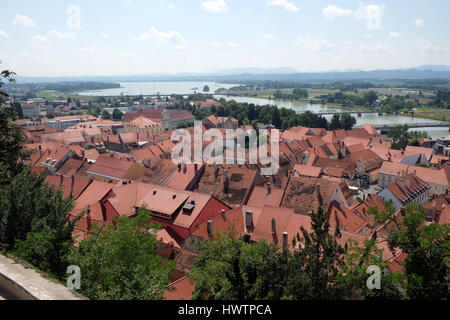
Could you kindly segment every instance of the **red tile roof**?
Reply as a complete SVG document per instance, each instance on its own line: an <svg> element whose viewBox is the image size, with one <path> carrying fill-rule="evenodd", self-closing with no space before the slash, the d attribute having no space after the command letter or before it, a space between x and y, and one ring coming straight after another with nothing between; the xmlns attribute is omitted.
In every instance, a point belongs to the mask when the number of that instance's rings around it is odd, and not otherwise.
<svg viewBox="0 0 450 320"><path fill-rule="evenodd" d="M88 173L98 175L107 178L112 178L118 180L123 179L127 172L132 167L133 163L129 161L116 159L109 156L100 156L95 163L89 170Z"/></svg>

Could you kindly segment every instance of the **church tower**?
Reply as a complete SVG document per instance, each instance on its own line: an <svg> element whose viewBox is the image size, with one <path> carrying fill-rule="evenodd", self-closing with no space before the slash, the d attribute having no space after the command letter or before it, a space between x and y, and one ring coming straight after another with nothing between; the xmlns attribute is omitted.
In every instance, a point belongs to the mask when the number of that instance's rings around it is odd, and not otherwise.
<svg viewBox="0 0 450 320"><path fill-rule="evenodd" d="M161 124L165 132L172 129L172 122L171 117L170 110L166 109L164 109L162 113L162 119Z"/></svg>

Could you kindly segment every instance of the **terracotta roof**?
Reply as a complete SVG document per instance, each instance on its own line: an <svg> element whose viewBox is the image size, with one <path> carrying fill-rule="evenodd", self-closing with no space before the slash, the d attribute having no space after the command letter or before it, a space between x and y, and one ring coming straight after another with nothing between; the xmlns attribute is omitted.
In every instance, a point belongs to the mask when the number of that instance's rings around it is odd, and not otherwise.
<svg viewBox="0 0 450 320"><path fill-rule="evenodd" d="M270 194L268 191L268 187L266 182L262 185L258 185L254 187L249 199L247 202L247 206L259 207L268 206L272 206L276 207L280 206L283 197L285 186L281 188L277 188L273 185L270 186Z"/></svg>
<svg viewBox="0 0 450 320"><path fill-rule="evenodd" d="M100 156L95 163L89 170L88 173L99 175L108 178L119 180L123 178L134 163L129 161L116 159L109 156Z"/></svg>
<svg viewBox="0 0 450 320"><path fill-rule="evenodd" d="M244 235L246 228L244 224L244 216L245 212L249 211L253 212L253 219L254 225L258 221L262 208L255 207L251 206L243 206L238 206L231 210L226 212L225 217L222 214L212 218L213 224L213 231L224 232L230 230L234 230L238 236ZM208 239L210 236L207 229L207 223L205 223L198 225L193 232L192 235L198 236L204 239Z"/></svg>
<svg viewBox="0 0 450 320"><path fill-rule="evenodd" d="M264 238L270 242L282 246L284 232L288 232L288 245L292 250L292 241L300 231L300 227L304 227L308 232L312 232L311 225L311 218L308 216L296 214L292 209L271 207L263 207L261 213L257 220L251 233L251 237L253 241L258 241ZM272 220L275 219L275 233L272 235Z"/></svg>
<svg viewBox="0 0 450 320"><path fill-rule="evenodd" d="M367 124L369 123L365 124L361 127L365 130L371 135L376 135L380 134L378 132L372 124Z"/></svg>
<svg viewBox="0 0 450 320"><path fill-rule="evenodd" d="M146 160L154 158L159 158L159 155L155 155L151 150L150 148L144 148L142 149L132 150L131 153L136 161L143 162L141 161Z"/></svg>
<svg viewBox="0 0 450 320"><path fill-rule="evenodd" d="M399 175L399 176L407 172L407 170L409 166L405 164L394 162L392 162L384 161L380 169L380 173L384 173L394 175Z"/></svg>
<svg viewBox="0 0 450 320"><path fill-rule="evenodd" d="M76 201L76 204L73 212L79 213L88 207L88 205L92 206L100 201L114 186L113 184L102 182L94 180L89 185L80 195Z"/></svg>
<svg viewBox="0 0 450 320"><path fill-rule="evenodd" d="M390 149L392 145L392 141L387 140L383 140L380 138L373 138L370 142L369 147L371 147L383 149Z"/></svg>
<svg viewBox="0 0 450 320"><path fill-rule="evenodd" d="M303 177L294 177L290 176L281 205L283 207L294 209L296 213L307 215L310 215L312 211L317 212L320 206L325 210L328 210L333 194L338 184L329 180ZM319 193L321 197L317 197Z"/></svg>
<svg viewBox="0 0 450 320"><path fill-rule="evenodd" d="M350 154L353 153L364 150L367 148L364 145L360 144L355 144L353 145L347 146L347 150Z"/></svg>
<svg viewBox="0 0 450 320"><path fill-rule="evenodd" d="M378 167L382 165L383 161L383 159L381 158L374 152L370 149L367 149L360 151L351 154L347 157L349 158L356 163L362 158L364 161L365 167L366 169L370 169Z"/></svg>
<svg viewBox="0 0 450 320"><path fill-rule="evenodd" d="M168 288L163 295L163 297L167 300L190 300L192 296L195 289L194 285L191 283L188 277L184 277L172 283L168 286Z"/></svg>
<svg viewBox="0 0 450 320"><path fill-rule="evenodd" d="M329 218L330 228L333 232L338 225L341 230L348 231L354 233L358 233L367 225L367 221L353 212L349 208L340 209L339 206L333 205L331 208L331 212Z"/></svg>
<svg viewBox="0 0 450 320"><path fill-rule="evenodd" d="M438 223L441 224L450 224L450 205L447 205L441 213L439 219Z"/></svg>
<svg viewBox="0 0 450 320"><path fill-rule="evenodd" d="M411 201L407 198L415 198L416 193L422 193L430 187L429 185L419 178L414 176L413 174L408 174L408 175L396 178L396 181L388 185L387 187L391 192L400 202L405 204Z"/></svg>
<svg viewBox="0 0 450 320"><path fill-rule="evenodd" d="M128 112L124 115L123 120L125 122L130 122L139 117L143 116L155 122L161 122L162 118L162 114L163 110L161 109L139 109L138 111ZM187 121L191 120L195 120L195 116L192 115L189 111L185 110L179 110L171 109L170 112L171 118L173 122Z"/></svg>
<svg viewBox="0 0 450 320"><path fill-rule="evenodd" d="M294 173L296 173L300 176L314 177L318 178L321 174L322 172L322 168L318 167L307 166L303 165L297 164L294 167Z"/></svg>
<svg viewBox="0 0 450 320"><path fill-rule="evenodd" d="M75 170L75 173L80 169L83 164L83 162L82 160L78 160L73 158L68 158L64 163L59 169L57 172L62 175L66 176L70 176L67 174L73 170Z"/></svg>
<svg viewBox="0 0 450 320"><path fill-rule="evenodd" d="M356 164L355 162L350 160L349 158L345 158L340 160L339 159L321 158L317 158L314 163L314 166L324 168L336 168L343 169L344 173L350 174L351 175L355 172Z"/></svg>
<svg viewBox="0 0 450 320"><path fill-rule="evenodd" d="M432 148L428 148L413 146L406 146L406 147L405 151L412 154L425 154L427 160L430 160L433 154L433 150Z"/></svg>
<svg viewBox="0 0 450 320"><path fill-rule="evenodd" d="M223 177L224 169L222 166L218 166L217 179L215 175L214 166L206 166L205 171L196 188L200 192L213 195L227 203L236 204L241 204L246 201L254 184L258 184L259 182L254 180L258 177L260 177L262 183L264 181L257 171L245 167L233 166L228 165L225 167L228 171L228 179L229 181L228 194L224 194L224 184Z"/></svg>
<svg viewBox="0 0 450 320"><path fill-rule="evenodd" d="M346 131L347 137L362 139L369 140L371 139L369 132L364 128L358 128L360 129L355 129Z"/></svg>
<svg viewBox="0 0 450 320"><path fill-rule="evenodd" d="M449 167L443 169L437 170L434 169L415 166L409 166L408 169L408 173L413 173L415 172L417 176L418 177L423 180L423 181L442 185L446 185L449 186L450 184L450 177L448 174Z"/></svg>
<svg viewBox="0 0 450 320"><path fill-rule="evenodd" d="M326 167L322 169L324 173L325 174L332 177L342 178L344 171L345 170L341 168L331 167Z"/></svg>
<svg viewBox="0 0 450 320"><path fill-rule="evenodd" d="M61 185L63 189L63 198L66 199L71 196L75 199L77 199L83 191L93 180L74 177L75 176L68 177L48 175L45 179L45 182L57 186Z"/></svg>
<svg viewBox="0 0 450 320"><path fill-rule="evenodd" d="M126 127L141 128L141 129L146 128L150 128L160 126L160 124L147 118L143 116L141 116L134 119L134 120L126 124Z"/></svg>
<svg viewBox="0 0 450 320"><path fill-rule="evenodd" d="M326 144L326 142L319 136L310 136L306 138L311 147L315 147L317 148L321 146Z"/></svg>

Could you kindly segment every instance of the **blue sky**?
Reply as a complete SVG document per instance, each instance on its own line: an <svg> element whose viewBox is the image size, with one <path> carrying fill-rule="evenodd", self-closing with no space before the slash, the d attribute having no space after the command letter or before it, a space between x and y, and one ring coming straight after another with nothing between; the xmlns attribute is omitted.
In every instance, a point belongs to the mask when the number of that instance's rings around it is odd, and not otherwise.
<svg viewBox="0 0 450 320"><path fill-rule="evenodd" d="M211 72L228 68L289 66L301 71L320 71L336 69L388 69L417 66L424 64L450 64L450 23L448 19L450 0L397 0L393 1L313 0L110 0L3 0L0 15L0 51L1 69L9 68L24 76L108 75L191 72Z"/></svg>

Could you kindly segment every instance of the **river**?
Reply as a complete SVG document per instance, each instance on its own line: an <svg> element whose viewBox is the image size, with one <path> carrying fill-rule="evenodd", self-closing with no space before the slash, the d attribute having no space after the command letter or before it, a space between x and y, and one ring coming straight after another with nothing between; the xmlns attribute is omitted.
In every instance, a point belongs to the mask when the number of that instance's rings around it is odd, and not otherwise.
<svg viewBox="0 0 450 320"><path fill-rule="evenodd" d="M228 89L238 85L234 84L224 84L213 82L208 82L203 82L120 82L121 88L117 88L100 90L96 90L80 92L76 93L79 95L86 96L109 96L132 95L136 96L139 95L172 95L170 94L188 95L196 93L213 93L220 88L224 88ZM202 92L205 85L209 85L210 91L208 92Z"/></svg>
<svg viewBox="0 0 450 320"><path fill-rule="evenodd" d="M233 100L244 103L252 103L256 105L265 105L269 104L292 109L299 113L309 111L314 113L333 112L349 112L357 119L357 126L361 126L367 123L371 124L375 126L397 124L406 124L410 125L417 124L423 124L440 123L438 121L420 118L414 118L402 115L385 115L379 116L378 113L363 113L359 116L357 111L339 106L333 106L317 104L311 104L305 101L293 101L273 100L260 98L246 97L228 97L221 95L213 96L217 99L223 98L228 101ZM448 136L450 133L447 127L425 127L423 128L418 128L410 129L410 131L424 131L428 132L431 138L435 139ZM329 120L331 119L332 115L323 115Z"/></svg>
<svg viewBox="0 0 450 320"><path fill-rule="evenodd" d="M227 100L234 100L238 102L242 102L253 103L257 105L264 105L269 104L292 109L298 112L310 111L314 113L329 112L349 112L353 114L357 120L357 126L369 123L374 125L407 124L411 125L414 124L438 123L438 121L425 119L408 117L403 115L386 115L380 116L376 113L372 113L364 114L360 117L357 116L357 110L344 108L340 106L335 106L316 104L311 104L306 101L294 101L272 100L260 98L248 97L228 97L221 95L214 95L216 99L224 98ZM121 88L110 89L80 92L77 94L85 96L109 96L132 95L167 95L175 94L186 95L197 93L203 93L203 86L208 85L210 89L209 93L213 93L220 88L230 88L238 85L236 84L226 84L204 81L206 82L120 82ZM434 139L449 135L448 127L434 127L430 128L419 128L410 130L427 131L430 135ZM333 115L325 115L326 119L330 119Z"/></svg>

